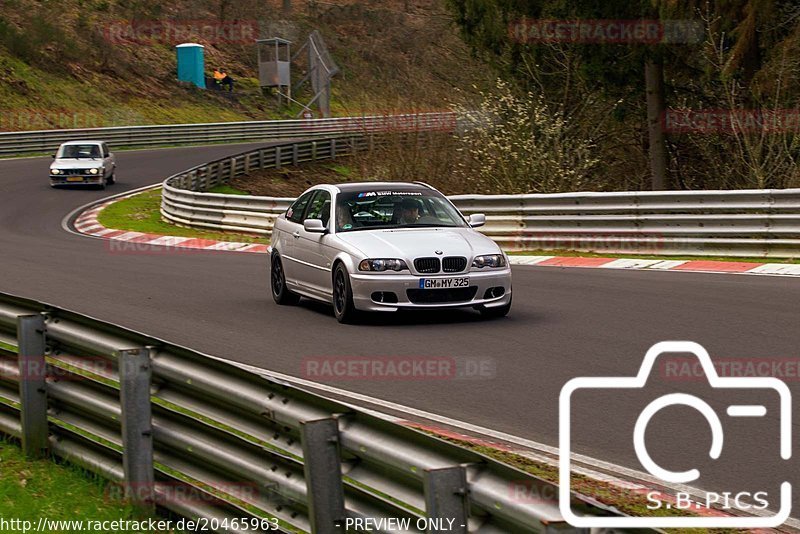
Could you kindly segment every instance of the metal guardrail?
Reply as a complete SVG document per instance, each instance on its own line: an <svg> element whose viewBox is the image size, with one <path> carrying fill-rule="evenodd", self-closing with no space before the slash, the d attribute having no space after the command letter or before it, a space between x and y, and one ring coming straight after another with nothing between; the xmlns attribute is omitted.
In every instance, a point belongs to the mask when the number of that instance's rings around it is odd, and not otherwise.
<svg viewBox="0 0 800 534"><path fill-rule="evenodd" d="M37 131L0 132L0 156L4 156L52 152L64 141L87 139L104 140L114 147L133 148L206 143L245 142L291 138L310 138L387 131L454 129L456 124L456 114L449 112L435 112L318 119L258 121L196 124L159 125Z"/></svg>
<svg viewBox="0 0 800 534"><path fill-rule="evenodd" d="M463 213L487 213L487 223L481 230L508 250L573 250L589 252L757 257L800 257L800 189L781 190L685 191L540 194L516 195L459 195L449 197ZM245 175L254 170L336 157L369 148L371 141L367 136L296 142L249 152L198 166L170 177L164 182L162 208L163 217L176 224L211 229L236 231L269 235L275 218L286 209L293 199L270 197L212 194L205 191L234 177Z"/></svg>
<svg viewBox="0 0 800 534"><path fill-rule="evenodd" d="M544 532L577 531L564 522L555 500L556 486L509 466L444 441L251 372L233 364L126 329L36 301L0 293L0 433L20 438L27 454L49 451L104 477L121 482L128 496L145 505L151 502L185 517L215 518L218 525L262 517L277 518L281 531L327 533L344 531L337 526L345 517L409 519L412 525L402 532L420 532L415 523L421 518L455 518L455 533ZM578 509L589 515L616 515L587 499L578 500ZM255 528L218 528L218 532L261 531ZM372 531L399 532L398 528L384 526Z"/></svg>

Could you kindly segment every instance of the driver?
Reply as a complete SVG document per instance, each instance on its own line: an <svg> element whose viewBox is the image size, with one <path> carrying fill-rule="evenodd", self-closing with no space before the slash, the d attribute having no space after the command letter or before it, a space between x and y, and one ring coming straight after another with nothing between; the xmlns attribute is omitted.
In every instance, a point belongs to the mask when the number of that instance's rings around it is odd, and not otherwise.
<svg viewBox="0 0 800 534"><path fill-rule="evenodd" d="M411 198L404 198L400 204L400 216L398 222L401 224L412 224L417 222L420 217L420 203L418 200Z"/></svg>

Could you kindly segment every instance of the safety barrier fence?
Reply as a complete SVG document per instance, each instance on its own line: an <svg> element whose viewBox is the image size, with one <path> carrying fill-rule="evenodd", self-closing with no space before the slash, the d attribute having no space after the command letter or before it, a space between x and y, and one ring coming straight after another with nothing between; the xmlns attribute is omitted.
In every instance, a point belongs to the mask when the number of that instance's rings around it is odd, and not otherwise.
<svg viewBox="0 0 800 534"><path fill-rule="evenodd" d="M392 131L453 131L456 127L456 114L451 112L422 112L391 115L379 115L316 119L256 121L196 124L156 125L36 131L0 132L0 156L54 152L61 143L68 141L92 139L105 141L113 147L137 148L174 145L234 142L252 142L275 139L329 137L333 135L359 134Z"/></svg>
<svg viewBox="0 0 800 534"><path fill-rule="evenodd" d="M539 194L513 195L458 195L449 197L464 214L486 213L488 222L481 230L509 250L575 250L588 252L756 257L800 257L800 189L781 190L682 191ZM170 177L163 184L162 217L177 224L208 229L236 231L269 235L275 218L287 209L293 198L213 194L204 191L255 170L331 158L367 149L375 143L375 136L353 136L294 142L251 151L198 166Z"/></svg>
<svg viewBox="0 0 800 534"><path fill-rule="evenodd" d="M544 532L576 531L563 520L556 502L556 486L485 456L253 372L243 367L110 324L36 301L0 293L0 433L19 438L26 453L34 456L52 453L119 483L122 492L140 506L170 510L180 516L213 519L218 532L259 532L270 528L253 528L259 517L273 518L283 532L339 533L346 518L394 519L372 527L376 532L412 532L437 531L419 520L452 519L455 533ZM588 515L615 515L594 502L576 496L574 507ZM397 526L404 519L410 526Z"/></svg>

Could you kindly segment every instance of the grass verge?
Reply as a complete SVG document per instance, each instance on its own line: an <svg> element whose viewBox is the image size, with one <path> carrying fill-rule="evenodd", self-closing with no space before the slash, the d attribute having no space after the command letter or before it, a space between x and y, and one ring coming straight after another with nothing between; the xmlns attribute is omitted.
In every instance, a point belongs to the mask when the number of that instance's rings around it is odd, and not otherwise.
<svg viewBox="0 0 800 534"><path fill-rule="evenodd" d="M116 202L103 209L98 215L98 221L106 228L155 234L233 242L268 244L270 240L266 237L230 232L208 231L182 227L168 223L162 220L160 212L161 198L161 188L156 188Z"/></svg>
<svg viewBox="0 0 800 534"><path fill-rule="evenodd" d="M30 521L35 526L42 517L55 521L86 520L97 521L140 520L132 506L113 496L117 493L107 491L109 484L96 476L69 464L55 463L48 459L32 460L25 458L17 444L8 440L0 440L0 518ZM62 528L59 532L72 532L70 528ZM110 533L123 532L116 530L105 530Z"/></svg>

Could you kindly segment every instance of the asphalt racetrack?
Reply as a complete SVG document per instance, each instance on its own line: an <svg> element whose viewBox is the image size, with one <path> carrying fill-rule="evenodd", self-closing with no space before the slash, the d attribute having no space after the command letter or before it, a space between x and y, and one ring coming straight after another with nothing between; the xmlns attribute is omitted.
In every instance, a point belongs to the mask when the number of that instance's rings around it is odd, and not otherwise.
<svg viewBox="0 0 800 534"><path fill-rule="evenodd" d="M657 341L676 339L700 342L716 360L780 361L794 398L800 398L800 279L784 277L519 266L514 268L514 305L508 318L483 322L475 311L379 315L354 326L338 325L329 307L304 300L298 307L277 307L269 296L267 255L235 253L118 252L105 241L71 234L61 228L62 219L77 207L112 194L159 182L174 172L258 145L253 144L118 152L117 184L106 190L51 190L47 180L48 157L0 161L0 291L45 301L215 355L310 380L308 362L366 357L453 358L469 375L419 379L322 379L334 386L548 444L558 446L558 397L563 383L576 376L634 376L646 350ZM698 483L702 488L730 492L749 486L767 487L785 479L799 486L796 458L785 462L778 457L778 410L773 402L760 420L732 420L725 415L726 392L713 391L708 398L727 430L725 450L717 462L706 462L711 433L702 417L679 407L655 418L647 435L654 459L676 471L707 463L710 474ZM585 395L572 417L577 452L640 470L626 425L630 424L645 405L635 398ZM660 366L652 385L656 394L700 387L702 381L674 379Z"/></svg>

